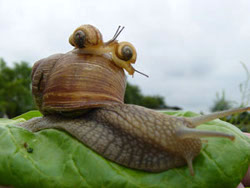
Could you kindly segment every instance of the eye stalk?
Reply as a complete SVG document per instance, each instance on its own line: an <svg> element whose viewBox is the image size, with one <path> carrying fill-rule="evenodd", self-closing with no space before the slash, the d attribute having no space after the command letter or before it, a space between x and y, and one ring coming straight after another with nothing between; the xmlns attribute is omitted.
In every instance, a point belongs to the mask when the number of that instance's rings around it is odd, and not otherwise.
<svg viewBox="0 0 250 188"><path fill-rule="evenodd" d="M123 25L122 29L121 26L118 26L118 27L114 35L109 41L105 42L106 47L107 46L113 43L114 42L116 42L116 40L125 27Z"/></svg>

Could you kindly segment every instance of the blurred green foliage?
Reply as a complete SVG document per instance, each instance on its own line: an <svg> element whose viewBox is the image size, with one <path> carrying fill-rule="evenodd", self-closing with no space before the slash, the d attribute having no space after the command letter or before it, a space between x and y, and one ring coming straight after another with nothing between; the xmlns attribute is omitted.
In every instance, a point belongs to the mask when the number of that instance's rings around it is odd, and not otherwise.
<svg viewBox="0 0 250 188"><path fill-rule="evenodd" d="M243 131L246 132L250 132L250 113L248 112L243 112L245 113L237 114L236 114L229 116L221 118L221 120L223 120L228 122L234 125L235 125ZM225 94L224 91L220 97L217 93L216 98L216 99L211 109L212 112L226 110L233 108L234 108L232 104L233 104L233 102L226 99L225 96ZM235 106L238 107L242 107L247 105L241 105L239 106Z"/></svg>
<svg viewBox="0 0 250 188"><path fill-rule="evenodd" d="M211 109L212 112L225 110L233 108L248 106L249 105L250 97L250 73L247 67L244 63L241 63L245 71L246 75L246 79L242 82L239 85L239 91L241 95L241 99L240 103L232 101L226 99L225 92L226 91L222 91L222 95L220 96L218 92L216 95L216 99ZM223 120L235 125L243 131L246 132L250 132L250 114L249 112L245 112L240 114L235 114L227 117L221 118Z"/></svg>
<svg viewBox="0 0 250 188"><path fill-rule="evenodd" d="M158 109L164 109L169 107L165 104L164 99L162 96L157 96L159 95L153 96L144 96L141 92L138 86L127 83L127 85L125 95L125 100L124 98L125 103L130 104L134 104L147 107L147 108Z"/></svg>
<svg viewBox="0 0 250 188"><path fill-rule="evenodd" d="M214 102L213 106L211 107L211 111L213 112L225 110L231 109L233 106L232 104L233 102L226 99L225 92L223 89L221 96L220 95L217 91L216 96L216 100Z"/></svg>
<svg viewBox="0 0 250 188"><path fill-rule="evenodd" d="M250 100L250 73L246 65L242 61L241 63L245 71L246 75L246 79L242 82L239 85L239 87L241 95L241 102L240 106L247 106L249 104Z"/></svg>
<svg viewBox="0 0 250 188"><path fill-rule="evenodd" d="M6 115L10 118L14 117L35 108L30 90L31 90L31 81L30 76L31 72L31 68L27 62L25 62L15 63L13 67L8 67L3 59L0 59L0 117Z"/></svg>
<svg viewBox="0 0 250 188"><path fill-rule="evenodd" d="M232 115L221 119L225 121L226 121L234 125L235 125L244 132L249 132L250 134L250 113L248 112L244 112L244 113Z"/></svg>

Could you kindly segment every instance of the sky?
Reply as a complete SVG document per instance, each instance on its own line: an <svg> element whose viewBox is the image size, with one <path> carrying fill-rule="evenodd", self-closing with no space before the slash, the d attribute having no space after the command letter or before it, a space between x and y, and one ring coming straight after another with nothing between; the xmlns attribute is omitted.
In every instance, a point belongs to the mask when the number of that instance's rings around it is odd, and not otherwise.
<svg viewBox="0 0 250 188"><path fill-rule="evenodd" d="M242 61L250 71L250 0L211 0L207 1L201 0L156 0L152 1L138 0L128 0L124 1L114 0L41 0L0 0L0 55L11 67L14 62L27 61L31 65L38 60L56 53L65 53L73 49L68 42L68 38L75 28L84 24L91 24L97 27L101 32L105 41L109 40L114 34L119 24L126 27L117 40L131 42L136 48L138 57L134 68L150 76L147 78L137 73L132 77L128 75L128 81L139 86L144 95L159 95L164 97L167 105L181 107L185 110L208 112L216 98L216 93L224 91L228 100L235 101L235 105L241 103L241 93L238 85L246 80L246 73L241 63Z"/></svg>

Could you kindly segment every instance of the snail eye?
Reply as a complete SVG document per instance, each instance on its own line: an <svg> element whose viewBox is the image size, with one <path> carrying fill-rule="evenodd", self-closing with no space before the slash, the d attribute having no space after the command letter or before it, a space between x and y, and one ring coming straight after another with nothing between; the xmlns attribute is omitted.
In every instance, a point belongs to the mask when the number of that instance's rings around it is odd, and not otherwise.
<svg viewBox="0 0 250 188"><path fill-rule="evenodd" d="M81 30L77 30L79 31L75 32L74 37L74 41L77 47L82 48L86 47L84 45L86 37L85 33Z"/></svg>
<svg viewBox="0 0 250 188"><path fill-rule="evenodd" d="M126 45L126 47L125 45L122 49L122 54L123 58L122 59L126 61L130 60L132 58L133 54L133 50L130 48L132 47L130 47Z"/></svg>

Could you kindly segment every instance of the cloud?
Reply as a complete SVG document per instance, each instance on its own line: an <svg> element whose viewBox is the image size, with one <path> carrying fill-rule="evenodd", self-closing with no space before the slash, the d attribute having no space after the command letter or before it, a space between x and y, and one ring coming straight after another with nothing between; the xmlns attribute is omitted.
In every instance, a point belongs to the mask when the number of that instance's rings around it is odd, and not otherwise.
<svg viewBox="0 0 250 188"><path fill-rule="evenodd" d="M111 39L118 25L125 25L125 29L119 37L120 41L128 41L134 44L137 50L138 58L135 68L151 76L148 79L136 74L134 78L127 78L131 83L139 85L143 93L154 95L158 94L164 96L168 104L181 106L187 110L201 111L207 111L215 98L215 93L225 88L227 98L240 101L239 83L245 79L244 71L239 62L244 61L250 70L250 55L249 51L250 43L250 37L249 14L250 2L245 0L236 1L228 0L217 1L213 0L209 1L158 0L150 1L135 1L131 0L123 1L112 0L108 1L57 0L53 1L48 0L38 1L26 0L22 1L14 0L0 1L0 55L10 64L15 61L25 60L31 63L55 53L66 52L72 49L68 42L68 37L77 26L88 23L97 26L103 34L104 40Z"/></svg>

